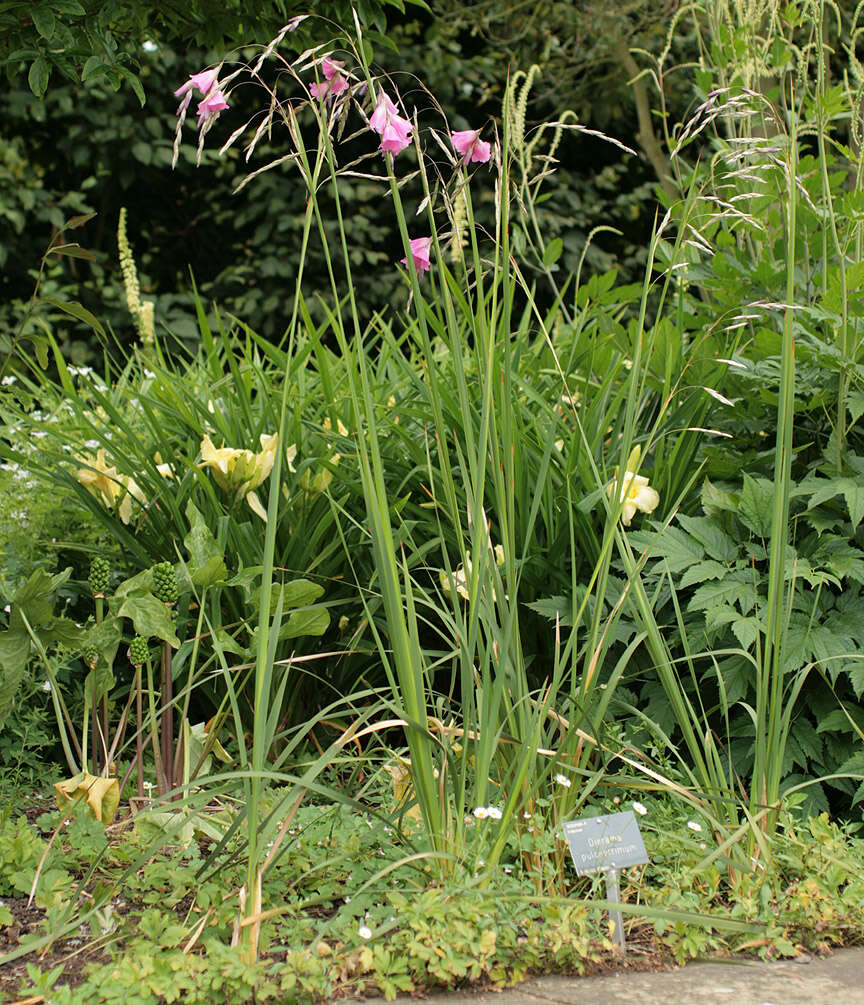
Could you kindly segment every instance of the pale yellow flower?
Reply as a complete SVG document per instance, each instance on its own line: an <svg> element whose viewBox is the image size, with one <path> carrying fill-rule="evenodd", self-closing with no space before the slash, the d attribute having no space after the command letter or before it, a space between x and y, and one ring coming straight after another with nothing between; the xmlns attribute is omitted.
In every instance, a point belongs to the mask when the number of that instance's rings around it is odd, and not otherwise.
<svg viewBox="0 0 864 1005"><path fill-rule="evenodd" d="M648 478L627 470L625 474L620 490L619 502L623 503L621 518L625 526L629 526L634 515L639 511L649 514L659 505L660 499L658 492L650 486ZM617 475L608 487L608 494L612 497L616 494Z"/></svg>
<svg viewBox="0 0 864 1005"><path fill-rule="evenodd" d="M349 431L343 423L341 419L337 418L337 430L340 435L344 437L348 437ZM324 429L327 431L332 431L332 425L329 417L325 417L322 424Z"/></svg>
<svg viewBox="0 0 864 1005"><path fill-rule="evenodd" d="M256 514L266 521L266 512L255 492L269 475L275 462L278 434L261 434L260 439L262 450L256 454L252 450L223 447L217 449L207 435L201 442L201 467L209 467L218 485L225 490L234 493L236 499L244 498Z"/></svg>
<svg viewBox="0 0 864 1005"><path fill-rule="evenodd" d="M120 474L115 467L106 461L104 448L99 448L95 457L86 453L77 459L85 466L78 469L75 478L108 509L116 509L123 523L128 524L131 519L133 498L143 505L146 501L143 492L131 476Z"/></svg>
<svg viewBox="0 0 864 1005"><path fill-rule="evenodd" d="M470 550L466 554L466 561L464 565L460 564L454 572L453 577L457 594L466 600L470 599L467 583L472 571L472 566ZM504 564L505 559L503 545L499 544L492 548L496 565L500 567ZM445 593L449 595L451 591L450 580L446 572L442 571L439 575L440 582Z"/></svg>

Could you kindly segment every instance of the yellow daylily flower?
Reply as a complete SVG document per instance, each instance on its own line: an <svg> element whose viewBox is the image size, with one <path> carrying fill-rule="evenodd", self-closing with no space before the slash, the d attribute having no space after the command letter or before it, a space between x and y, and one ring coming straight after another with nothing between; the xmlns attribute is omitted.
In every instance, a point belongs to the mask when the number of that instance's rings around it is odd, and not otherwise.
<svg viewBox="0 0 864 1005"><path fill-rule="evenodd" d="M54 784L58 809L62 810L74 802L86 802L94 817L106 826L112 822L120 801L119 783L116 777L109 778L99 777L83 772L69 779Z"/></svg>
<svg viewBox="0 0 864 1005"><path fill-rule="evenodd" d="M649 514L659 505L660 500L659 493L650 485L647 477L639 475L632 471L628 470L621 485L619 501L623 503L621 518L624 525L629 526L634 515L639 511ZM608 487L608 494L613 498L616 491L617 475Z"/></svg>
<svg viewBox="0 0 864 1005"><path fill-rule="evenodd" d="M133 498L143 505L146 501L143 492L131 476L120 474L115 467L106 461L104 448L99 448L95 457L85 454L78 457L79 462L86 466L77 469L76 479L108 509L116 509L123 523L128 524L131 519Z"/></svg>
<svg viewBox="0 0 864 1005"><path fill-rule="evenodd" d="M244 498L256 514L266 521L266 513L255 492L269 475L275 462L278 434L260 434L261 450L258 454L250 450L224 447L216 448L207 434L201 442L201 468L209 467L218 485L224 490L233 492L237 500ZM289 455L289 467L293 455Z"/></svg>
<svg viewBox="0 0 864 1005"><path fill-rule="evenodd" d="M472 566L470 550L466 554L466 561L464 565L460 564L454 572L453 577L457 594L467 600L471 598L467 587L467 581L472 572ZM500 567L504 564L505 559L503 545L499 544L492 548L496 565ZM443 591L449 595L451 591L449 578L446 572L442 571L439 576Z"/></svg>

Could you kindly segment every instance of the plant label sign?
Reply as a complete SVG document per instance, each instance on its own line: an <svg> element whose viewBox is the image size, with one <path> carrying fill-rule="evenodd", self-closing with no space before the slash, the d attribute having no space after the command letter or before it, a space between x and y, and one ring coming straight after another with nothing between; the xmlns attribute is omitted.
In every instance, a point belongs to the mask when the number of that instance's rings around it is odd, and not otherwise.
<svg viewBox="0 0 864 1005"><path fill-rule="evenodd" d="M629 866L643 864L649 861L635 815L631 810L617 813L579 819L563 823L563 829L577 873L581 876L600 871L616 871Z"/></svg>

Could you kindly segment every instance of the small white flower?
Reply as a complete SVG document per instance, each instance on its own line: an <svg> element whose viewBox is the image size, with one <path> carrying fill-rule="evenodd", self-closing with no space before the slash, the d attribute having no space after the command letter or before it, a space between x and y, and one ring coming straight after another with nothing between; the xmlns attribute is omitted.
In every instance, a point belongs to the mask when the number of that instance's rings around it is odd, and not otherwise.
<svg viewBox="0 0 864 1005"><path fill-rule="evenodd" d="M52 685L50 680L45 680L42 685L42 691L49 693L52 691Z"/></svg>
<svg viewBox="0 0 864 1005"><path fill-rule="evenodd" d="M502 811L497 807L491 806L487 808L487 814L490 819L498 820L502 819Z"/></svg>
<svg viewBox="0 0 864 1005"><path fill-rule="evenodd" d="M13 375L5 375L0 382L3 386L10 386L17 382L17 378Z"/></svg>
<svg viewBox="0 0 864 1005"><path fill-rule="evenodd" d="M366 924L359 926L358 931L358 935L362 938L367 940L372 937L372 931Z"/></svg>
<svg viewBox="0 0 864 1005"><path fill-rule="evenodd" d="M702 832L702 825L695 821L691 820L687 824L689 829L695 832Z"/></svg>
<svg viewBox="0 0 864 1005"><path fill-rule="evenodd" d="M523 815L523 819L528 820L532 819L532 815L528 812L524 811L522 817Z"/></svg>
<svg viewBox="0 0 864 1005"><path fill-rule="evenodd" d="M641 802L635 801L632 804L633 810L638 814L643 816L647 814L647 808Z"/></svg>
<svg viewBox="0 0 864 1005"><path fill-rule="evenodd" d="M562 786L566 788L570 788L572 783L570 779L566 775L559 773L555 775L555 781Z"/></svg>
<svg viewBox="0 0 864 1005"><path fill-rule="evenodd" d="M473 814L475 818L480 819L485 819L489 815L486 807L482 806L479 806L474 809Z"/></svg>

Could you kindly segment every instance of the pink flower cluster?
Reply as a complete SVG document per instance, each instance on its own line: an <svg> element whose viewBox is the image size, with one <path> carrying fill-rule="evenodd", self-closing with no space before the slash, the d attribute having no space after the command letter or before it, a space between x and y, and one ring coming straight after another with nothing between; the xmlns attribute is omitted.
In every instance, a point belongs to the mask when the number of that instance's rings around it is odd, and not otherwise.
<svg viewBox="0 0 864 1005"><path fill-rule="evenodd" d="M396 155L410 145L413 125L410 121L400 116L396 106L386 93L382 90L379 95L376 107L369 120L370 127L381 135L381 150Z"/></svg>
<svg viewBox="0 0 864 1005"><path fill-rule="evenodd" d="M211 119L217 117L221 111L230 108L225 96L218 85L218 78L219 68L212 70L201 71L197 74L190 75L190 79L174 92L175 97L182 97L183 101L178 109L178 115L187 108L191 100L193 91L198 90L204 97L199 103L197 109L199 127Z"/></svg>
<svg viewBox="0 0 864 1005"><path fill-rule="evenodd" d="M381 89L374 111L369 119L369 126L381 136L380 149L384 152L396 156L410 145L414 127L410 120L400 115L397 107L388 95ZM199 128L229 107L225 95L218 85L218 69L196 73L175 92L175 96L184 98L177 114L185 114L195 89L204 96L198 105ZM450 138L454 149L461 159L463 167L473 163L487 163L491 156L491 143L480 139L480 130L451 131ZM348 89L349 83L342 74L344 63L325 57L319 63L324 81L310 83L310 95L319 100L334 99ZM409 240L411 258L418 277L430 270L432 238L422 237ZM295 18L285 27L292 32L303 18ZM409 265L406 257L400 260L402 265Z"/></svg>
<svg viewBox="0 0 864 1005"><path fill-rule="evenodd" d="M349 87L347 80L340 73L344 64L325 57L320 64L325 81L321 84L313 82L310 86L310 92L313 98L322 100L328 97L335 98Z"/></svg>
<svg viewBox="0 0 864 1005"><path fill-rule="evenodd" d="M479 139L481 130L465 130L451 132L451 141L456 152L462 156L462 163L466 166L469 162L484 163L490 161L491 151L491 143Z"/></svg>

